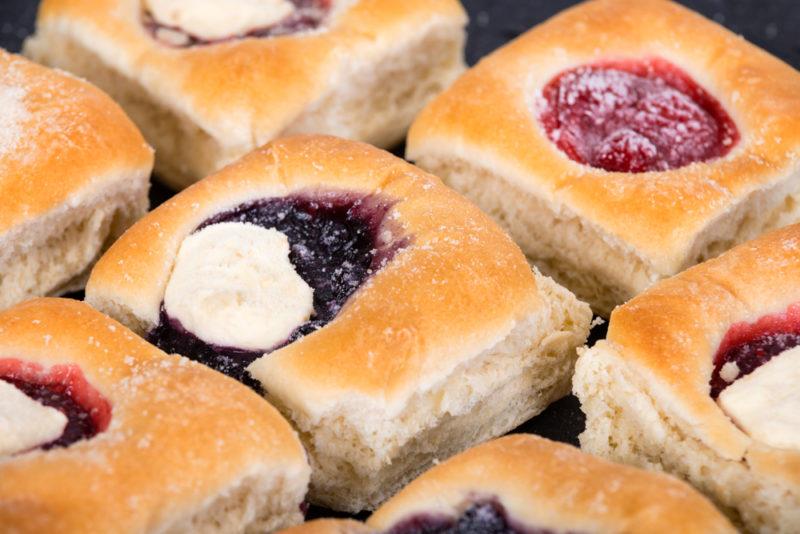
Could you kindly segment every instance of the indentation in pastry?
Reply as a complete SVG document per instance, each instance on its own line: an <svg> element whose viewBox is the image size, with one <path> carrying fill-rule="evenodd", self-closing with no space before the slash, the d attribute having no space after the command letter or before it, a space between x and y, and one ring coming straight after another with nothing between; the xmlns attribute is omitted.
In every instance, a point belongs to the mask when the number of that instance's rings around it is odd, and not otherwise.
<svg viewBox="0 0 800 534"><path fill-rule="evenodd" d="M180 47L219 42L244 37L267 37L290 34L317 28L331 11L332 0L143 0L144 24L157 40L171 46Z"/></svg>
<svg viewBox="0 0 800 534"><path fill-rule="evenodd" d="M61 436L67 423L67 417L56 409L45 406L29 397L10 383L0 380L0 457L15 454L56 440Z"/></svg>
<svg viewBox="0 0 800 534"><path fill-rule="evenodd" d="M408 240L400 229L395 228L386 216L392 202L375 196L361 196L352 193L316 191L312 193L249 202L208 219L196 230L198 234L223 223L247 224L285 235L289 248L288 259L297 275L313 292L313 314L279 339L277 335L270 335L270 344L256 346L255 342L244 345L231 338L210 338L198 325L210 323L214 319L196 317L191 324L184 324L181 316L172 314L174 299L166 297L158 325L148 333L147 339L166 352L183 354L229 375L258 390L258 385L246 371L247 366L265 353L288 344L323 327L335 318L346 302L373 274L383 267ZM210 281L220 293L229 279L232 290L246 291L247 282L237 281L215 269L217 280ZM253 329L267 327L264 316L246 313L237 320ZM297 308L306 313L306 293L297 289L298 298L304 303ZM250 332L248 336L255 340L262 334ZM197 313L206 313L198 308Z"/></svg>
<svg viewBox="0 0 800 534"><path fill-rule="evenodd" d="M800 381L800 346L781 353L739 380L734 382L719 395L718 403L728 416L744 431L753 438L772 447L791 449L800 449L800 390L797 385Z"/></svg>
<svg viewBox="0 0 800 534"><path fill-rule="evenodd" d="M40 365L15 359L0 359L0 431L0 455L20 452L36 447L46 450L57 447L66 447L80 440L89 439L108 428L111 417L111 407L107 400L88 382L78 366L62 364L54 366L46 370ZM24 428L14 426L10 429L21 433L6 441L4 423L15 425L22 416L30 419ZM29 403L19 403L19 393L29 399ZM9 386L17 392L9 394ZM19 411L9 414L9 409ZM31 403L39 405L35 410Z"/></svg>
<svg viewBox="0 0 800 534"><path fill-rule="evenodd" d="M168 27L181 28L186 32L202 39L215 40L232 35L240 35L255 27L265 27L275 24L293 12L295 7L289 0L144 0L144 4L155 20Z"/></svg>
<svg viewBox="0 0 800 534"><path fill-rule="evenodd" d="M795 347L800 345L800 304L794 304L782 313L764 316L754 323L739 323L732 326L725 335L714 358L714 368L710 382L711 397L716 398L733 382L748 375L776 356Z"/></svg>
<svg viewBox="0 0 800 534"><path fill-rule="evenodd" d="M559 74L543 89L540 100L539 119L549 138L572 160L609 171L635 173L667 170L724 156L734 147L740 137L736 125L718 101L679 68L661 59L643 61L612 61L578 67Z"/></svg>
<svg viewBox="0 0 800 534"><path fill-rule="evenodd" d="M208 226L186 238L179 251L164 297L165 312L206 343L263 352L288 338L295 329L307 321L313 313L313 291L298 274L289 260L290 251L288 238L277 230L264 228L250 223L227 222Z"/></svg>
<svg viewBox="0 0 800 534"><path fill-rule="evenodd" d="M487 533L510 534L544 534L548 531L533 530L526 528L516 527L508 517L505 509L501 504L493 500L483 500L470 505L459 517L453 518L440 515L418 515L405 520L388 531L388 534L472 534Z"/></svg>

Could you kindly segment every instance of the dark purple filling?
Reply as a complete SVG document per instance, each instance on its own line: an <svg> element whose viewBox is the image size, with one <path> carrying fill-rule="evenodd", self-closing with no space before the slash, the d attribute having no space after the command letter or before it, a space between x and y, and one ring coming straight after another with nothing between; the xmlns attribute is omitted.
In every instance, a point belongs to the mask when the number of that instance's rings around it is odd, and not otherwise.
<svg viewBox="0 0 800 534"><path fill-rule="evenodd" d="M709 383L711 397L716 399L723 390L736 380L749 374L774 357L785 351L800 345L800 304L796 303L789 306L782 312L763 316L754 322L742 322L731 325L720 343L714 358L714 366ZM724 366L729 363L735 363L738 368L738 373L730 382L721 377Z"/></svg>
<svg viewBox="0 0 800 534"><path fill-rule="evenodd" d="M774 357L785 351L800 345L800 332L769 332L761 335L747 342L732 346L720 352L715 360L715 366L711 380L711 396L716 399L722 391L732 383L725 380L720 376L722 368L726 363L733 362L738 366L739 372L737 379L747 375L751 373Z"/></svg>
<svg viewBox="0 0 800 534"><path fill-rule="evenodd" d="M458 518L429 515L419 515L406 520L389 530L386 534L554 534L553 530L522 527L509 518L507 512L501 504L495 501L487 501L473 504Z"/></svg>
<svg viewBox="0 0 800 534"><path fill-rule="evenodd" d="M51 384L41 384L31 383L23 380L6 377L0 377L0 379L10 383L32 399L44 405L58 410L64 414L68 420L67 424L61 436L56 440L38 447L47 450L53 448L66 447L80 440L91 438L99 432L90 412L85 409L73 399L67 391L63 391L63 387L55 386Z"/></svg>
<svg viewBox="0 0 800 534"><path fill-rule="evenodd" d="M376 196L361 197L343 192L318 192L311 194L269 199L248 203L215 216L201 224L197 230L214 224L226 222L243 222L278 230L287 236L290 246L290 260L298 274L314 291L314 313L311 319L299 327L284 341L276 346L257 351L250 351L208 344L187 330L162 308L159 324L147 336L148 340L166 352L179 353L205 364L257 389L257 384L246 371L247 366L265 353L273 351L323 327L335 318L350 296L375 272L384 266L408 240L384 220L392 203Z"/></svg>
<svg viewBox="0 0 800 534"><path fill-rule="evenodd" d="M166 45L176 47L186 47L215 44L243 38L266 38L293 34L316 29L324 22L332 7L332 0L288 0L295 5L295 10L284 19L272 25L266 27L254 28L241 35L232 35L222 39L210 40L188 33L181 28L162 24L155 20L151 13L145 12L143 16L143 24L153 37ZM174 43L164 41L158 38L158 32L163 29L182 35L185 39L185 44L178 45Z"/></svg>

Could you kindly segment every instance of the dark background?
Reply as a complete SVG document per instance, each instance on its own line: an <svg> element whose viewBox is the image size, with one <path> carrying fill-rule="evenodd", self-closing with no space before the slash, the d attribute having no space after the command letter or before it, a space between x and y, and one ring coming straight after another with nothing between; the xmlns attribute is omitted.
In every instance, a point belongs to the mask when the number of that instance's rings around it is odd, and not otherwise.
<svg viewBox="0 0 800 534"><path fill-rule="evenodd" d="M683 4L696 10L729 28L796 67L800 67L800 2L796 0L681 0ZM462 0L470 14L469 39L467 49L468 63L473 64L485 55L533 26L565 8L578 3L573 0ZM547 411L521 427L520 431L532 432L561 441L577 444L577 435L583 428L584 420L575 397L568 397L551 406ZM14 52L19 51L22 41L32 30L38 2L34 0L0 0L0 46ZM172 193L155 182L151 196L154 204L161 202ZM595 339L604 336L604 327L598 327L591 337ZM327 515L321 510L312 510L312 516Z"/></svg>

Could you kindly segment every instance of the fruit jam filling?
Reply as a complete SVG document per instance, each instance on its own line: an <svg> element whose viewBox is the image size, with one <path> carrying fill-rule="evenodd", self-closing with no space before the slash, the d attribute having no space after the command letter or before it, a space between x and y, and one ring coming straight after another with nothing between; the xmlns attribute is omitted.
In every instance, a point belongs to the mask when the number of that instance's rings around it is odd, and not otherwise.
<svg viewBox="0 0 800 534"><path fill-rule="evenodd" d="M111 418L111 405L86 379L78 365L55 365L46 370L40 365L15 359L0 359L0 380L10 383L30 398L48 407L56 409L66 416L67 424L61 436L55 440L38 447L45 450L60 447L66 447L78 441L91 438L108 428Z"/></svg>
<svg viewBox="0 0 800 534"><path fill-rule="evenodd" d="M714 368L710 382L712 397L716 399L723 390L738 379L751 373L774 357L785 351L800 345L800 304L794 304L782 313L766 316L753 323L739 323L732 326L725 335L714 359Z"/></svg>
<svg viewBox="0 0 800 534"><path fill-rule="evenodd" d="M286 235L290 246L289 259L297 273L313 290L313 315L309 320L295 329L288 339L276 346L256 352L208 344L182 326L178 320L168 315L163 306L159 323L148 335L148 340L166 352L183 354L258 389L255 382L246 371L247 366L266 352L275 350L323 327L335 318L346 302L370 276L383 267L408 241L385 220L392 203L375 196L360 196L336 191L262 200L245 204L206 220L197 230L219 223L232 222L250 223L269 229L274 229Z"/></svg>
<svg viewBox="0 0 800 534"><path fill-rule="evenodd" d="M484 501L472 505L456 519L432 515L418 515L402 522L389 530L387 534L554 534L552 530L542 529L533 529L516 525L508 516L503 506L495 501Z"/></svg>
<svg viewBox="0 0 800 534"><path fill-rule="evenodd" d="M177 48L208 45L232 41L237 39L252 38L264 38L284 36L315 30L321 27L328 17L333 7L333 0L288 0L293 6L292 11L278 22L264 26L250 28L244 32L220 37L210 38L195 34L184 28L171 24L160 22L149 10L145 10L143 17L143 25L153 38L165 45ZM236 5L231 5L229 9L236 9Z"/></svg>
<svg viewBox="0 0 800 534"><path fill-rule="evenodd" d="M636 173L668 170L725 156L738 143L739 135L736 125L720 103L683 71L665 60L652 59L645 61L610 61L575 68L560 74L543 88L539 119L549 138L571 159L579 163L614 172Z"/></svg>

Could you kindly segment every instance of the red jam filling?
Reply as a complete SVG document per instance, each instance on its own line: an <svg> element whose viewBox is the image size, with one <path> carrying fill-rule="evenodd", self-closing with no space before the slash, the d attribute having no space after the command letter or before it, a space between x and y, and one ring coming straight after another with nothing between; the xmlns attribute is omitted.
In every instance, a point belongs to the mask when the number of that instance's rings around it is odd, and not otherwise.
<svg viewBox="0 0 800 534"><path fill-rule="evenodd" d="M544 103L539 118L550 139L572 160L609 171L632 173L668 170L725 156L739 140L739 134L735 124L719 102L679 68L662 59L610 61L579 67L562 73L547 84L542 93Z"/></svg>
<svg viewBox="0 0 800 534"><path fill-rule="evenodd" d="M785 351L800 345L800 303L791 306L783 313L765 316L753 323L736 323L729 329L720 345L714 360L714 368L710 382L712 398L717 398L722 391L737 379L749 374L774 357ZM738 368L738 374L734 380L725 380L722 370L727 363L734 363Z"/></svg>
<svg viewBox="0 0 800 534"><path fill-rule="evenodd" d="M295 10L284 19L272 25L265 27L253 28L242 35L231 35L221 39L209 40L190 33L179 27L161 24L151 13L147 12L143 14L143 23L145 27L154 38L165 45L178 48L203 45L215 44L245 38L263 38L289 35L316 29L322 25L332 8L333 0L288 0L295 6ZM160 39L159 35L162 30L167 30L170 34L180 36L180 41Z"/></svg>
<svg viewBox="0 0 800 534"><path fill-rule="evenodd" d="M0 359L0 379L13 385L32 399L46 406L59 410L67 417L68 421L63 433L58 439L38 447L46 450L59 447L66 447L80 440L88 439L107 429L111 419L111 405L86 379L78 365L56 365L46 370L41 365L16 359Z"/></svg>

